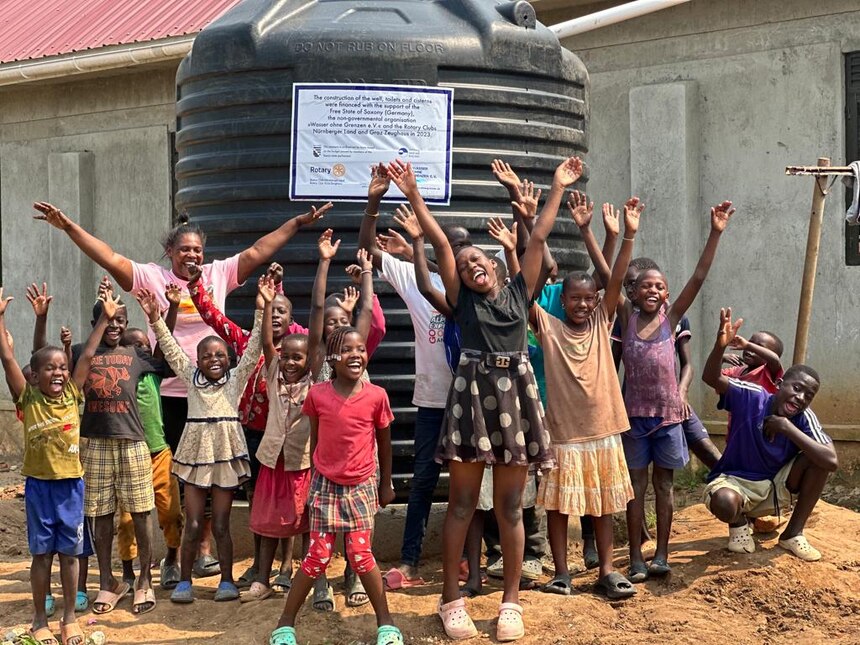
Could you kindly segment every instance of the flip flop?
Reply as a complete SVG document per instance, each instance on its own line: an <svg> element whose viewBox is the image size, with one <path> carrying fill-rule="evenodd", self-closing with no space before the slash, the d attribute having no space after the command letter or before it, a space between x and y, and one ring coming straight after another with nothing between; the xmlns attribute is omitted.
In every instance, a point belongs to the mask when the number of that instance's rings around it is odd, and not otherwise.
<svg viewBox="0 0 860 645"><path fill-rule="evenodd" d="M289 574L285 574L279 573L275 578L272 584L273 590L282 593L287 593L291 587L292 583L292 578Z"/></svg>
<svg viewBox="0 0 860 645"><path fill-rule="evenodd" d="M84 645L85 640L84 635L82 630L76 621L68 624L65 624L61 619L60 624L62 645L71 645L70 641L74 639L78 639L76 645Z"/></svg>
<svg viewBox="0 0 860 645"><path fill-rule="evenodd" d="M409 579L403 572L396 568L392 568L382 576L386 591L391 591L421 586L426 583L421 577Z"/></svg>
<svg viewBox="0 0 860 645"><path fill-rule="evenodd" d="M124 598L128 593L131 587L125 582L117 584L117 592L112 592L105 590L100 590L96 598L93 602L93 612L97 614L106 614L113 610L118 602ZM96 605L104 605L101 609Z"/></svg>
<svg viewBox="0 0 860 645"><path fill-rule="evenodd" d="M45 608L46 616L49 618L53 616L55 612L56 608L56 604L55 599L52 594L46 594L45 603Z"/></svg>
<svg viewBox="0 0 860 645"><path fill-rule="evenodd" d="M244 573L240 576L236 582L236 586L239 588L246 588L250 587L252 583L256 580L258 573L257 569L252 566L246 569Z"/></svg>
<svg viewBox="0 0 860 645"><path fill-rule="evenodd" d="M48 627L43 627L34 631L30 629L30 636L41 645L59 645L59 642Z"/></svg>
<svg viewBox="0 0 860 645"><path fill-rule="evenodd" d="M316 610L326 612L331 612L335 611L335 601L333 591L331 585L326 584L325 588L314 589L312 601L312 607Z"/></svg>
<svg viewBox="0 0 860 645"><path fill-rule="evenodd" d="M541 591L547 593L568 596L571 594L571 577L568 573L556 576L542 587L541 586Z"/></svg>
<svg viewBox="0 0 860 645"><path fill-rule="evenodd" d="M583 556L584 564L587 570L590 570L599 567L599 556L595 546L589 546L588 548L584 548L583 552Z"/></svg>
<svg viewBox="0 0 860 645"><path fill-rule="evenodd" d="M497 631L496 636L498 641L503 642L508 642L518 640L523 637L525 632L522 617L523 607L516 603L501 603L497 624Z"/></svg>
<svg viewBox="0 0 860 645"><path fill-rule="evenodd" d="M349 607L357 607L365 605L369 602L369 598L365 589L359 577L352 571L349 576L345 576L346 598L346 605Z"/></svg>
<svg viewBox="0 0 860 645"><path fill-rule="evenodd" d="M383 625L378 627L377 634L377 645L403 645L404 642L402 634L398 628L392 625Z"/></svg>
<svg viewBox="0 0 860 645"><path fill-rule="evenodd" d="M268 643L270 645L298 645L296 637L295 627L285 626L275 629L271 634Z"/></svg>
<svg viewBox="0 0 860 645"><path fill-rule="evenodd" d="M645 582L648 578L649 570L644 563L634 563L629 566L627 577L631 583L640 583Z"/></svg>
<svg viewBox="0 0 860 645"><path fill-rule="evenodd" d="M223 581L219 583L219 584L214 596L214 601L219 602L225 602L239 599L240 596L239 591L235 584L231 582Z"/></svg>
<svg viewBox="0 0 860 645"><path fill-rule="evenodd" d="M180 580L180 569L177 563L166 564L166 559L162 559L160 562L160 567L161 577L160 586L164 589L170 590L175 588Z"/></svg>
<svg viewBox="0 0 860 645"><path fill-rule="evenodd" d="M192 584L190 581L180 581L174 589L170 598L171 602L182 604L188 604L194 602L194 598Z"/></svg>
<svg viewBox="0 0 860 645"><path fill-rule="evenodd" d="M89 599L87 593L80 590L76 592L75 611L78 612L82 612L87 610L89 606Z"/></svg>
<svg viewBox="0 0 860 645"><path fill-rule="evenodd" d="M274 594L274 590L255 580L250 586L248 590L241 592L239 597L240 603L247 603L265 600Z"/></svg>
<svg viewBox="0 0 860 645"><path fill-rule="evenodd" d="M804 535L801 534L786 540L779 540L778 545L802 560L809 562L817 561L821 559L821 553L808 542Z"/></svg>
<svg viewBox="0 0 860 645"><path fill-rule="evenodd" d="M614 600L631 597L637 593L631 582L617 572L613 572L597 580L594 587L595 592L605 596L609 599Z"/></svg>
<svg viewBox="0 0 860 645"><path fill-rule="evenodd" d="M212 577L221 573L219 561L210 555L206 555L197 558L194 563L193 568L193 573L198 577Z"/></svg>
<svg viewBox="0 0 860 645"><path fill-rule="evenodd" d="M140 615L147 613L154 610L156 605L156 600L154 592L151 588L146 589L138 589L134 591L133 608L133 613Z"/></svg>
<svg viewBox="0 0 860 645"><path fill-rule="evenodd" d="M648 576L661 577L665 576L671 573L671 568L668 563L667 558L661 556L653 558L647 569Z"/></svg>

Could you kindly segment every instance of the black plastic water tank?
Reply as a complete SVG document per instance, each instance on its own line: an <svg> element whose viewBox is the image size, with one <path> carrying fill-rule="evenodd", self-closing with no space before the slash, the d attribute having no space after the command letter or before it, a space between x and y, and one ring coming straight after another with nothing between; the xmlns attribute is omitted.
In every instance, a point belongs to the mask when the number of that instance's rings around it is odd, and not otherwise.
<svg viewBox="0 0 860 645"><path fill-rule="evenodd" d="M511 216L508 195L489 172L494 157L508 161L520 175L546 188L561 158L587 152L588 76L583 64L538 22L529 3L485 0L245 0L201 32L177 73L177 210L184 210L207 231L209 257L227 257L308 207L288 200L293 82L336 82L422 85L454 88L453 178L451 206L433 208L439 219L464 224L480 244L492 242L484 230L488 215ZM395 486L401 498L409 489L414 412L411 403L414 375L413 333L406 308L386 282L376 281L389 330L369 369L374 382L387 388L397 420L393 429ZM305 323L317 261L316 240L323 227L332 227L343 243L330 276L330 292L346 283L342 267L353 260L363 205L338 203L321 225L303 231L275 258L285 265L285 292L293 301L295 318ZM550 242L563 271L587 266L587 259L578 233L563 213ZM250 325L254 292L251 285L237 291L228 301L230 314ZM379 230L389 227L391 209L383 209Z"/></svg>

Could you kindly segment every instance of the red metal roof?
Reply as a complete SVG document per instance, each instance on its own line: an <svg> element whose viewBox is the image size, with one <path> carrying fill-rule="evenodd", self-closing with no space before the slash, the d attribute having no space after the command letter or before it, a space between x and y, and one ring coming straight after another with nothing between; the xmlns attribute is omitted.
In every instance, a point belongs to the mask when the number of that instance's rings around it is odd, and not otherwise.
<svg viewBox="0 0 860 645"><path fill-rule="evenodd" d="M98 48L103 46L143 42L196 33L241 0L0 0L0 63L40 58Z"/></svg>

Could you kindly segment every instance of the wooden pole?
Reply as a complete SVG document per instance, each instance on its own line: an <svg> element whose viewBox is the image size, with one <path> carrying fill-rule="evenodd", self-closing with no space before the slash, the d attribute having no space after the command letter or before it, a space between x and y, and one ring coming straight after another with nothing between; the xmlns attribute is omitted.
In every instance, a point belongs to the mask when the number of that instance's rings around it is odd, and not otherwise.
<svg viewBox="0 0 860 645"><path fill-rule="evenodd" d="M806 250L796 330L793 357L793 364L803 363L806 356L818 258L824 207L826 198L827 176L816 176L813 196ZM818 158L818 167L830 167L830 158Z"/></svg>

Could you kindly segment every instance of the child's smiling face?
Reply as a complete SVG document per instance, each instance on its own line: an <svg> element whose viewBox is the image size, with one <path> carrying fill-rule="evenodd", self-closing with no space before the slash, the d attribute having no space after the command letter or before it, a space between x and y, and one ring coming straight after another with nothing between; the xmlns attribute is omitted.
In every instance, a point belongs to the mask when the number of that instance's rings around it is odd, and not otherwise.
<svg viewBox="0 0 860 645"><path fill-rule="evenodd" d="M309 367L307 359L308 357L308 341L306 336L290 336L283 339L280 346L280 351L279 368L284 378L287 383L297 383L307 374Z"/></svg>
<svg viewBox="0 0 860 645"><path fill-rule="evenodd" d="M820 386L819 382L807 373L798 371L788 373L780 383L779 388L774 398L773 413L778 416L789 418L796 416L808 408L818 391Z"/></svg>
<svg viewBox="0 0 860 645"><path fill-rule="evenodd" d="M467 246L462 248L455 258L457 271L461 281L467 288L478 293L489 293L498 283L496 272L492 262L482 250L474 246Z"/></svg>
<svg viewBox="0 0 860 645"><path fill-rule="evenodd" d="M214 382L222 378L227 372L229 368L229 353L226 345L221 339L213 338L203 339L198 346L197 351L197 364L198 368L205 378Z"/></svg>
<svg viewBox="0 0 860 645"><path fill-rule="evenodd" d="M651 314L657 312L667 300L669 295L667 283L665 278L661 272L657 270L651 269L640 273L636 283L635 292L635 303L641 310Z"/></svg>
<svg viewBox="0 0 860 645"><path fill-rule="evenodd" d="M368 357L364 340L358 332L351 332L344 336L342 342L339 357L335 359L333 369L337 377L350 381L356 381L360 379L366 368L368 361Z"/></svg>
<svg viewBox="0 0 860 645"><path fill-rule="evenodd" d="M66 354L60 350L50 351L39 357L38 362L31 376L32 380L44 395L53 398L57 398L61 395L69 377Z"/></svg>
<svg viewBox="0 0 860 645"><path fill-rule="evenodd" d="M350 326L351 322L351 317L344 309L338 306L330 306L325 309L324 314L324 337L328 338L333 331L341 327Z"/></svg>
<svg viewBox="0 0 860 645"><path fill-rule="evenodd" d="M102 344L112 348L118 346L128 325L127 310L125 306L121 306L116 310L116 315L108 320L107 327L101 339Z"/></svg>
<svg viewBox="0 0 860 645"><path fill-rule="evenodd" d="M567 317L568 321L576 325L581 325L588 321L592 313L599 303L598 295L594 284L584 280L579 280L569 283L566 282L561 297L562 305Z"/></svg>

